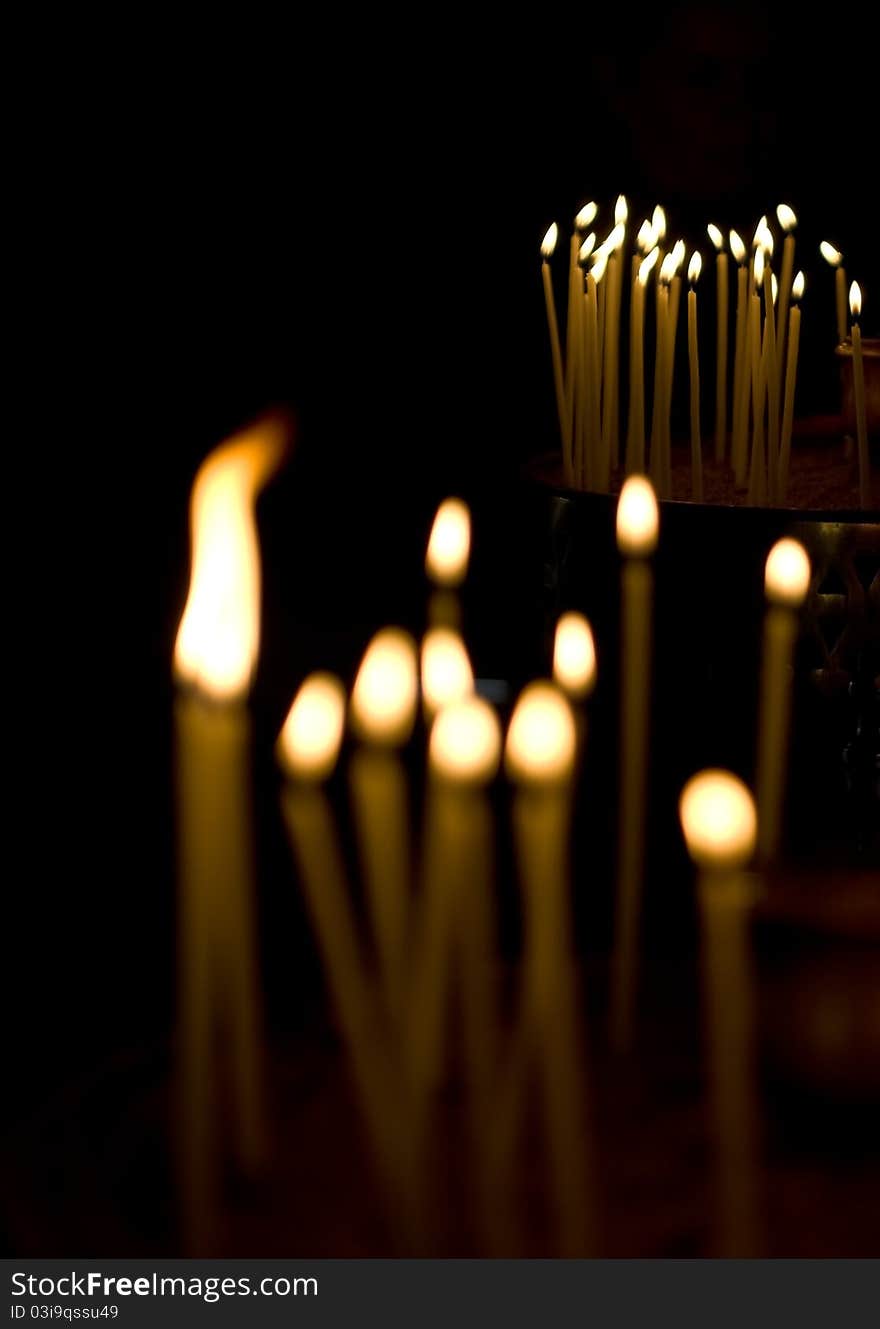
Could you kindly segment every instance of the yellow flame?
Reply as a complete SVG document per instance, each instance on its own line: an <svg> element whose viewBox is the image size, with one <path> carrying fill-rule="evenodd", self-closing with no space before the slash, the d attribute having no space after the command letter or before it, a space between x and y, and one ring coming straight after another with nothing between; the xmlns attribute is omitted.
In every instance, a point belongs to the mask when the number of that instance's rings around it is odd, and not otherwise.
<svg viewBox="0 0 880 1329"><path fill-rule="evenodd" d="M668 285L672 280L676 271L676 261L673 253L669 252L664 257L660 268L659 279L663 284Z"/></svg>
<svg viewBox="0 0 880 1329"><path fill-rule="evenodd" d="M642 254L646 254L654 247L655 241L654 231L650 221L646 219L641 224L638 230L636 238L637 247Z"/></svg>
<svg viewBox="0 0 880 1329"><path fill-rule="evenodd" d="M254 508L257 496L281 463L288 437L283 423L269 419L236 436L214 450L202 464L194 481L190 502L191 572L189 589L174 648L174 668L177 678L217 700L229 700L246 694L252 680L259 653L261 568Z"/></svg>
<svg viewBox="0 0 880 1329"><path fill-rule="evenodd" d="M774 305L776 304L778 293L778 282L775 274L771 272L771 298Z"/></svg>
<svg viewBox="0 0 880 1329"><path fill-rule="evenodd" d="M819 246L822 257L833 267L838 267L842 260L842 253L829 242L823 240Z"/></svg>
<svg viewBox="0 0 880 1329"><path fill-rule="evenodd" d="M655 492L647 476L633 475L626 480L621 491L617 507L616 522L617 543L621 552L628 555L641 556L650 554L656 547L659 528L659 512Z"/></svg>
<svg viewBox="0 0 880 1329"><path fill-rule="evenodd" d="M696 774L685 785L679 800L679 816L690 856L700 867L720 869L731 869L744 866L753 854L756 840L757 820L754 801L750 792L742 781L727 771L716 769L709 769Z"/></svg>
<svg viewBox="0 0 880 1329"><path fill-rule="evenodd" d="M674 261L676 274L681 267L686 256L686 247L683 240L679 239L673 247L671 254Z"/></svg>
<svg viewBox="0 0 880 1329"><path fill-rule="evenodd" d="M596 232L590 232L581 245L578 254L578 260L580 264L585 265L593 251L596 241Z"/></svg>
<svg viewBox="0 0 880 1329"><path fill-rule="evenodd" d="M593 634L588 620L580 613L572 611L562 615L557 624L554 642L553 671L554 680L572 697L583 698L592 693L596 679L596 655Z"/></svg>
<svg viewBox="0 0 880 1329"><path fill-rule="evenodd" d="M474 683L473 673L467 651L463 641L458 633L448 628L436 627L427 632L422 644L421 663L422 696L426 710L430 716L450 703L463 699L473 691Z"/></svg>
<svg viewBox="0 0 880 1329"><path fill-rule="evenodd" d="M659 248L653 248L644 258L639 266L638 275L638 280L643 287L647 284L650 274L657 262L659 257Z"/></svg>
<svg viewBox="0 0 880 1329"><path fill-rule="evenodd" d="M622 194L618 196L615 204L614 215L615 224L626 224L629 212L627 198Z"/></svg>
<svg viewBox="0 0 880 1329"><path fill-rule="evenodd" d="M530 781L558 781L567 776L573 768L576 743L576 731L571 707L564 695L554 684L539 681L526 685L518 699L511 718L506 741L505 760L508 771L514 779Z"/></svg>
<svg viewBox="0 0 880 1329"><path fill-rule="evenodd" d="M547 230L541 244L541 254L545 260L550 258L554 254L558 239L558 226L555 221Z"/></svg>
<svg viewBox="0 0 880 1329"><path fill-rule="evenodd" d="M792 284L791 294L793 301L798 301L803 297L805 286L805 279L803 271L798 272Z"/></svg>
<svg viewBox="0 0 880 1329"><path fill-rule="evenodd" d="M791 207L786 204L782 203L777 206L776 212L779 223L784 232L788 233L796 227L797 223L797 216Z"/></svg>
<svg viewBox="0 0 880 1329"><path fill-rule="evenodd" d="M476 696L471 696L444 707L433 722L429 742L429 763L434 772L447 780L483 784L494 776L499 764L501 748L501 734L499 722L493 709L486 701Z"/></svg>
<svg viewBox="0 0 880 1329"><path fill-rule="evenodd" d="M417 648L409 634L399 628L386 628L377 633L367 648L356 678L351 699L351 716L353 725L359 736L371 742L386 744L403 743L409 737L415 718L418 689Z"/></svg>
<svg viewBox="0 0 880 1329"><path fill-rule="evenodd" d="M768 225L768 220L765 213L758 221L753 237L753 247L762 243L761 237Z"/></svg>
<svg viewBox="0 0 880 1329"><path fill-rule="evenodd" d="M471 541L471 521L469 508L461 499L449 498L441 502L434 519L427 548L425 565L428 577L436 584L448 587L457 586L463 581L467 571Z"/></svg>
<svg viewBox="0 0 880 1329"><path fill-rule="evenodd" d="M809 556L801 542L785 536L774 544L768 555L765 566L765 592L768 599L774 603L796 607L802 604L809 588L811 572Z"/></svg>
<svg viewBox="0 0 880 1329"><path fill-rule="evenodd" d="M764 250L760 246L755 250L754 263L754 273L756 285L760 287L763 281L765 266Z"/></svg>
<svg viewBox="0 0 880 1329"><path fill-rule="evenodd" d="M688 280L691 285L696 284L701 273L702 261L701 255L699 251L694 251L691 257L688 267Z"/></svg>
<svg viewBox="0 0 880 1329"><path fill-rule="evenodd" d="M666 215L664 209L658 203L653 210L651 222L657 242L661 242L665 238L667 228Z"/></svg>
<svg viewBox="0 0 880 1329"><path fill-rule="evenodd" d="M339 679L328 673L315 673L306 678L293 700L278 740L277 750L280 762L288 774L304 779L321 780L330 775L337 760L344 730L346 701L344 688Z"/></svg>
<svg viewBox="0 0 880 1329"><path fill-rule="evenodd" d="M594 221L598 211L598 206L594 201L590 201L583 206L576 215L575 220L575 227L579 230L585 230Z"/></svg>
<svg viewBox="0 0 880 1329"><path fill-rule="evenodd" d="M597 284L601 282L606 270L608 259L607 252L602 251L598 251L591 268L590 272L594 280Z"/></svg>
<svg viewBox="0 0 880 1329"><path fill-rule="evenodd" d="M707 226L707 232L715 248L718 252L722 251L724 244L723 234L717 226L710 222Z"/></svg>
<svg viewBox="0 0 880 1329"><path fill-rule="evenodd" d="M854 319L860 317L862 306L862 298L859 284L854 280L850 286L849 297L849 305L851 314Z"/></svg>
<svg viewBox="0 0 880 1329"><path fill-rule="evenodd" d="M731 251L737 263L742 264L746 257L746 247L742 239L735 230L730 230L730 245Z"/></svg>
<svg viewBox="0 0 880 1329"><path fill-rule="evenodd" d="M621 247L625 241L626 229L624 223L617 223L608 236L604 244L610 254Z"/></svg>

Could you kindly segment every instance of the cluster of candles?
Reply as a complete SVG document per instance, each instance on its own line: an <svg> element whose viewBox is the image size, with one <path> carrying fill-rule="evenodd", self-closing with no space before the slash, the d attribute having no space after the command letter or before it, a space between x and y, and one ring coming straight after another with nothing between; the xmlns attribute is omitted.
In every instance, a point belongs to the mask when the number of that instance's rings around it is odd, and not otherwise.
<svg viewBox="0 0 880 1329"><path fill-rule="evenodd" d="M497 712L478 692L462 630L456 593L467 573L471 535L470 510L458 499L447 499L437 510L425 558L432 595L422 646L401 628L384 628L368 644L348 699L342 680L324 671L307 677L296 692L276 748L286 780L282 806L377 1150L398 1180L411 1174L395 1114L388 1111L388 1068L375 1053L377 1016L359 958L360 946L332 809L321 788L337 764L347 725L355 741L349 776L362 869L378 954L384 1016L406 1030L413 1082L427 1088L436 1082L442 1057L447 952L457 931L464 947L480 936L488 946L493 832L484 791L503 765L516 790L513 813L517 863L536 940L527 967L530 1001L546 1018L569 952L567 856L576 780L586 746L586 706L596 680L596 655L590 623L578 612L565 613L556 626L551 676L523 688L504 732ZM192 580L175 647L181 938L182 1071L186 1223L195 1248L206 1249L218 1182L212 1103L216 1085L215 1034L222 1031L239 1162L253 1171L265 1152L260 1065L260 1007L252 913L255 890L247 706L259 648L260 558L254 511L256 496L285 455L284 428L270 420L218 448L201 467L192 494ZM810 559L797 541L783 538L769 552L755 798L736 776L717 770L696 775L682 794L681 819L688 847L701 872L708 947L737 952L737 964L707 967L716 1046L718 1109L730 1244L740 1254L747 1225L743 1216L743 1028L724 976L739 972L748 884L741 871L756 853L766 863L778 852L785 779L791 660L799 610L810 584ZM633 1036L644 854L653 592L652 558L659 539L659 509L652 482L640 474L625 481L617 507L617 542L622 564L619 850L612 1006L612 1040L625 1049ZM414 733L420 702L428 727L425 880L420 896L412 893L408 785L399 754ZM557 1095L561 1080L550 1067L550 1110L561 1134L560 1189L580 1138ZM555 1017L541 1023L541 1046L566 1058ZM478 1087L485 1060L485 1029L477 1020L472 1068ZM583 1237L584 1214L572 1215L572 1250ZM476 964L467 973L476 1005L482 980Z"/></svg>
<svg viewBox="0 0 880 1329"><path fill-rule="evenodd" d="M614 207L614 227L600 244L591 228L599 212L595 202L587 203L576 215L570 240L567 306L563 347L550 264L559 240L559 225L552 223L541 244L542 271L565 480L569 486L609 492L613 472L622 466L626 475L649 472L659 497L671 498L671 418L682 274L686 270L690 415L691 497L703 501L700 370L697 290L702 268L702 253L694 249L685 268L686 246L680 239L667 249L667 216L659 204L638 229L630 262L628 410L624 425L620 400L621 321L630 206L622 194ZM804 273L794 273L796 214L784 203L775 211L783 234L779 278L772 269L776 241L766 215L759 220L750 249L734 229L726 236L714 222L706 227L717 259L714 459L730 465L738 489L747 490L750 505L783 504L788 492ZM859 284L853 281L849 293L858 457L860 507L870 505L869 455L860 321L862 300ZM656 338L650 426L646 418L645 323L648 283L655 278ZM820 246L822 255L836 271L837 338L847 340L846 279L841 253L827 241ZM730 338L728 245L737 267L732 346L733 373L729 384Z"/></svg>

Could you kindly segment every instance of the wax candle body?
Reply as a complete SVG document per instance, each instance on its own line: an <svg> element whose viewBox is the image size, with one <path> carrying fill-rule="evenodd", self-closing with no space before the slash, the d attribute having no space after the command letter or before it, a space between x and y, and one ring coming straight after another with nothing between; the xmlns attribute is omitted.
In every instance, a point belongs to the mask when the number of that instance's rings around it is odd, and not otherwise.
<svg viewBox="0 0 880 1329"><path fill-rule="evenodd" d="M630 391L626 459L626 474L643 473L645 462L644 360L644 321L645 287L635 278L632 291L630 335Z"/></svg>
<svg viewBox="0 0 880 1329"><path fill-rule="evenodd" d="M715 411L715 456L717 461L723 460L726 451L727 405L728 316L728 297L729 291L728 258L727 253L719 252L716 259L717 295L716 324L716 388Z"/></svg>
<svg viewBox="0 0 880 1329"><path fill-rule="evenodd" d="M733 423L731 447L731 463L734 470L736 484L741 487L745 483L746 467L746 439L748 406L747 401L749 376L748 365L748 326L749 322L748 301L748 274L746 268L740 263L737 273L736 339L735 346Z"/></svg>
<svg viewBox="0 0 880 1329"><path fill-rule="evenodd" d="M795 302L790 311L785 382L785 394L780 446L778 492L779 501L784 502L787 492L793 422L800 330L800 307Z"/></svg>
<svg viewBox="0 0 880 1329"><path fill-rule="evenodd" d="M550 338L553 373L562 448L564 469L567 481L571 484L572 468L571 440L569 435L561 352L557 317L552 285L552 277L549 262L543 261L541 267L549 334Z"/></svg>
<svg viewBox="0 0 880 1329"><path fill-rule="evenodd" d="M792 608L772 604L765 615L759 712L759 731L756 782L756 798L758 813L758 854L762 861L770 861L777 855L781 841L783 804L786 776L791 700L791 667L794 644L797 636L797 617Z"/></svg>
<svg viewBox="0 0 880 1329"><path fill-rule="evenodd" d="M846 272L841 262L835 269L835 291L838 339L839 343L844 343L847 338L847 283Z"/></svg>
<svg viewBox="0 0 880 1329"><path fill-rule="evenodd" d="M852 348L854 397L856 417L859 469L859 483L860 505L863 509L871 506L870 462L868 444L864 375L861 335L859 323L854 321L852 327Z"/></svg>
<svg viewBox="0 0 880 1329"><path fill-rule="evenodd" d="M690 382L691 469L692 469L692 496L695 502L702 502L703 496L700 425L700 393L696 291L692 289L688 293L688 335Z"/></svg>

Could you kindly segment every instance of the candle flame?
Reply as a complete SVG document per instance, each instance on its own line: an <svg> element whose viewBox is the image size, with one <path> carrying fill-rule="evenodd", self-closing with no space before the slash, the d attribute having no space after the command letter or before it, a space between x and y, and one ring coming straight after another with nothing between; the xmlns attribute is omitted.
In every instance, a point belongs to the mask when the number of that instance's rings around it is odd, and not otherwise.
<svg viewBox="0 0 880 1329"><path fill-rule="evenodd" d="M446 706L440 711L432 725L429 742L429 762L432 769L439 776L448 780L472 783L483 783L493 778L499 765L501 746L501 732L497 717L491 706L482 698L471 696Z"/></svg>
<svg viewBox="0 0 880 1329"><path fill-rule="evenodd" d="M602 280L606 270L608 259L607 252L600 248L597 253L589 273L597 284Z"/></svg>
<svg viewBox="0 0 880 1329"><path fill-rule="evenodd" d="M707 232L717 252L722 252L724 245L724 240L722 231L717 226L710 222L707 226Z"/></svg>
<svg viewBox="0 0 880 1329"><path fill-rule="evenodd" d="M746 247L742 239L735 230L731 230L729 238L731 251L737 263L742 264L746 257L747 252Z"/></svg>
<svg viewBox="0 0 880 1329"><path fill-rule="evenodd" d="M659 279L664 285L668 285L671 281L675 274L677 268L675 257L673 252L669 252L664 257L660 268Z"/></svg>
<svg viewBox="0 0 880 1329"><path fill-rule="evenodd" d="M860 287L856 281L853 281L850 287L849 296L849 305L851 314L854 319L860 317L862 306L862 297Z"/></svg>
<svg viewBox="0 0 880 1329"><path fill-rule="evenodd" d="M346 700L343 685L334 675L322 672L312 674L303 682L292 703L278 740L277 749L279 760L288 774L296 777L318 781L329 777L336 763L344 730Z"/></svg>
<svg viewBox="0 0 880 1329"><path fill-rule="evenodd" d="M574 762L576 735L573 713L565 696L553 683L537 681L527 685L519 696L511 718L506 741L505 760L509 774L516 780L551 782L561 780L570 773Z"/></svg>
<svg viewBox="0 0 880 1329"><path fill-rule="evenodd" d="M776 304L778 293L778 282L775 274L771 272L771 299L773 304Z"/></svg>
<svg viewBox="0 0 880 1329"><path fill-rule="evenodd" d="M421 663L422 693L426 711L432 715L450 703L461 700L472 692L474 687L474 677L466 648L459 634L449 628L437 627L427 631L422 644Z"/></svg>
<svg viewBox="0 0 880 1329"><path fill-rule="evenodd" d="M256 497L280 465L287 443L287 428L278 420L266 420L221 445L208 456L197 472L190 499L191 572L189 589L174 648L174 670L178 679L193 686L216 700L231 700L248 692L259 653L261 569L255 510Z"/></svg>
<svg viewBox="0 0 880 1329"><path fill-rule="evenodd" d="M774 250L774 237L769 227L765 221L764 225L760 227L756 233L755 240L756 245L762 249L768 257L772 257Z"/></svg>
<svg viewBox="0 0 880 1329"><path fill-rule="evenodd" d="M590 232L581 245L578 254L578 261L580 265L585 265L591 255L596 243L596 232Z"/></svg>
<svg viewBox="0 0 880 1329"><path fill-rule="evenodd" d="M757 820L755 805L751 793L741 780L729 772L718 769L707 769L693 776L684 787L679 800L679 816L690 856L701 868L742 868L753 855L756 840Z"/></svg>
<svg viewBox="0 0 880 1329"><path fill-rule="evenodd" d="M644 255L648 253L655 246L655 234L650 221L646 219L642 223L638 230L636 240L639 251Z"/></svg>
<svg viewBox="0 0 880 1329"><path fill-rule="evenodd" d="M799 270L792 284L791 294L792 300L796 302L800 300L804 294L805 284L804 272Z"/></svg>
<svg viewBox="0 0 880 1329"><path fill-rule="evenodd" d="M754 275L756 284L759 288L763 283L765 264L764 252L763 248L759 246L755 251L754 260Z"/></svg>
<svg viewBox="0 0 880 1329"><path fill-rule="evenodd" d="M562 689L574 698L584 698L592 692L596 681L596 655L593 634L588 620L580 613L572 611L562 615L557 624L554 641L553 672L554 679Z"/></svg>
<svg viewBox="0 0 880 1329"><path fill-rule="evenodd" d="M754 247L761 244L761 238L762 234L766 229L768 225L768 220L765 213L758 221L753 237L752 245Z"/></svg>
<svg viewBox="0 0 880 1329"><path fill-rule="evenodd" d="M657 544L659 525L659 513L655 491L647 477L633 474L625 481L619 497L616 516L616 530L618 547L622 553L632 556L644 556L652 553Z"/></svg>
<svg viewBox="0 0 880 1329"><path fill-rule="evenodd" d="M469 508L461 499L447 498L438 507L432 527L427 548L425 564L428 577L436 584L448 587L455 587L463 581L467 571L471 541L471 521Z"/></svg>
<svg viewBox="0 0 880 1329"><path fill-rule="evenodd" d="M590 226L597 216L598 210L598 206L594 201L590 201L583 206L576 215L575 220L575 226L577 230L584 231Z"/></svg>
<svg viewBox="0 0 880 1329"><path fill-rule="evenodd" d="M809 556L801 543L789 537L785 537L774 544L768 555L765 566L765 594L771 602L798 608L803 602L809 587L811 572Z"/></svg>
<svg viewBox="0 0 880 1329"><path fill-rule="evenodd" d="M541 244L541 251L542 257L546 260L550 258L555 251L558 239L558 226L555 221L547 230Z"/></svg>
<svg viewBox="0 0 880 1329"><path fill-rule="evenodd" d="M667 228L666 215L664 209L658 203L653 210L651 222L657 243L661 242L665 238Z"/></svg>
<svg viewBox="0 0 880 1329"><path fill-rule="evenodd" d="M647 283L651 272L655 266L659 258L659 249L655 247L644 257L640 264L638 272L638 279L643 288Z"/></svg>
<svg viewBox="0 0 880 1329"><path fill-rule="evenodd" d="M621 194L618 197L615 204L614 215L615 224L623 224L627 223L629 210L627 200L625 196Z"/></svg>
<svg viewBox="0 0 880 1329"><path fill-rule="evenodd" d="M829 242L823 240L820 244L819 248L822 256L830 266L835 268L839 266L842 260L842 253Z"/></svg>
<svg viewBox="0 0 880 1329"><path fill-rule="evenodd" d="M683 239L678 239L673 247L671 254L674 261L674 271L673 275L678 272L684 262L686 255L686 247Z"/></svg>
<svg viewBox="0 0 880 1329"><path fill-rule="evenodd" d="M791 207L786 204L782 203L777 206L776 213L779 222L784 232L789 233L797 226L797 216Z"/></svg>
<svg viewBox="0 0 880 1329"><path fill-rule="evenodd" d="M351 699L351 716L353 725L359 736L371 742L386 744L404 743L409 736L415 719L418 688L417 654L415 644L409 634L399 628L386 628L376 634L367 648L356 677Z"/></svg>
<svg viewBox="0 0 880 1329"><path fill-rule="evenodd" d="M688 268L688 280L691 285L695 285L699 278L701 272L702 262L701 253L695 250L691 257Z"/></svg>

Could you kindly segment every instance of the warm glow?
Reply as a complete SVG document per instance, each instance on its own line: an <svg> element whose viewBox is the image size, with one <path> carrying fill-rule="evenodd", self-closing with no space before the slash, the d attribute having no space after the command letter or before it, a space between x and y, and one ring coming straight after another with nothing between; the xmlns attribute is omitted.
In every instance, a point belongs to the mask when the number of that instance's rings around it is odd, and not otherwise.
<svg viewBox="0 0 880 1329"><path fill-rule="evenodd" d="M775 603L795 607L802 605L809 587L811 572L809 557L803 545L791 538L786 537L776 542L770 551L765 564L765 592L768 600Z"/></svg>
<svg viewBox="0 0 880 1329"><path fill-rule="evenodd" d="M778 282L774 273L771 273L771 296L772 302L775 306L778 294Z"/></svg>
<svg viewBox="0 0 880 1329"><path fill-rule="evenodd" d="M712 243L716 250L720 252L724 246L723 234L719 228L711 222L707 226L707 232Z"/></svg>
<svg viewBox="0 0 880 1329"><path fill-rule="evenodd" d="M754 262L754 275L756 284L759 288L763 282L765 266L764 252L763 248L759 246L755 251Z"/></svg>
<svg viewBox="0 0 880 1329"><path fill-rule="evenodd" d="M789 205L782 203L777 206L776 212L779 223L784 232L788 233L794 229L797 224L797 217L794 211Z"/></svg>
<svg viewBox="0 0 880 1329"><path fill-rule="evenodd" d="M379 743L402 743L409 737L415 718L418 689L418 674L416 646L409 634L398 628L388 628L378 632L367 648L356 678L351 699L351 715L354 728L362 738Z"/></svg>
<svg viewBox="0 0 880 1329"><path fill-rule="evenodd" d="M626 224L628 217L628 203L626 197L622 194L618 196L615 204L614 215L615 224Z"/></svg>
<svg viewBox="0 0 880 1329"><path fill-rule="evenodd" d="M668 285L671 281L675 274L676 268L676 261L673 253L669 252L664 257L660 268L659 279L664 285Z"/></svg>
<svg viewBox="0 0 880 1329"><path fill-rule="evenodd" d="M581 231L585 230L596 218L598 211L598 206L594 201L590 201L580 209L575 218L575 228Z"/></svg>
<svg viewBox="0 0 880 1329"><path fill-rule="evenodd" d="M554 643L553 672L554 679L570 696L580 699L590 694L595 686L596 676L596 657L594 640L589 621L580 613L573 611L563 614L557 624Z"/></svg>
<svg viewBox="0 0 880 1329"><path fill-rule="evenodd" d="M837 249L828 241L822 241L819 246L822 257L833 267L838 267L842 260L842 253Z"/></svg>
<svg viewBox="0 0 880 1329"><path fill-rule="evenodd" d="M330 775L337 760L344 729L346 699L343 684L330 673L314 673L305 680L294 698L278 740L277 750L280 762L288 774L304 779L321 780Z"/></svg>
<svg viewBox="0 0 880 1329"><path fill-rule="evenodd" d="M804 294L805 284L805 279L803 271L799 271L795 277L792 284L791 295L792 300L796 302L800 300Z"/></svg>
<svg viewBox="0 0 880 1329"><path fill-rule="evenodd" d="M862 306L862 300L860 287L858 283L853 281L850 287L849 296L849 305L851 314L854 319L860 317Z"/></svg>
<svg viewBox="0 0 880 1329"><path fill-rule="evenodd" d="M543 239L541 246L541 252L542 256L545 260L550 258L554 254L558 239L558 226L555 221L548 229Z"/></svg>
<svg viewBox="0 0 880 1329"><path fill-rule="evenodd" d="M620 494L617 508L616 525L617 541L620 551L627 555L642 556L650 554L656 548L659 526L659 512L654 489L646 476L634 475L626 479Z"/></svg>
<svg viewBox="0 0 880 1329"><path fill-rule="evenodd" d="M285 428L278 420L262 422L218 447L202 464L194 481L190 502L191 570L189 590L174 649L174 668L177 678L217 700L229 700L246 694L256 667L259 649L261 573L255 506L257 496L281 463L286 444Z"/></svg>
<svg viewBox="0 0 880 1329"><path fill-rule="evenodd" d="M679 270L684 262L686 255L686 247L683 240L679 239L672 248L671 255L674 261L674 269L676 273Z"/></svg>
<svg viewBox="0 0 880 1329"><path fill-rule="evenodd" d="M742 264L746 257L746 246L742 239L735 230L731 230L729 238L731 251L737 263Z"/></svg>
<svg viewBox="0 0 880 1329"><path fill-rule="evenodd" d="M709 769L694 775L684 787L679 802L679 815L688 850L695 863L704 868L731 869L743 867L754 853L757 821L754 801L748 787L738 778L725 770Z"/></svg>
<svg viewBox="0 0 880 1329"><path fill-rule="evenodd" d="M585 265L592 253L596 242L596 232L590 232L580 246L578 256L578 260L581 265Z"/></svg>
<svg viewBox="0 0 880 1329"><path fill-rule="evenodd" d="M655 247L643 258L640 264L638 272L638 279L643 288L647 283L651 272L657 263L659 256L659 249Z"/></svg>
<svg viewBox="0 0 880 1329"><path fill-rule="evenodd" d="M753 238L753 247L761 244L761 236L767 227L768 223L766 214L759 219Z"/></svg>
<svg viewBox="0 0 880 1329"><path fill-rule="evenodd" d="M691 257L688 268L688 280L691 285L695 285L698 280L701 272L702 262L700 251L694 251Z"/></svg>
<svg viewBox="0 0 880 1329"><path fill-rule="evenodd" d="M606 270L608 258L607 252L602 251L598 252L590 270L592 276L597 285L602 279Z"/></svg>
<svg viewBox="0 0 880 1329"><path fill-rule="evenodd" d="M620 248L625 243L626 229L624 223L617 223L604 243L604 246L610 254Z"/></svg>
<svg viewBox="0 0 880 1329"><path fill-rule="evenodd" d="M772 258L774 250L774 239L769 227L766 223L756 233L755 242L763 250L768 258Z"/></svg>
<svg viewBox="0 0 880 1329"><path fill-rule="evenodd" d="M445 707L437 716L431 728L429 744L429 762L432 770L441 777L452 781L483 782L490 780L497 771L501 749L501 734L499 722L493 708L482 698L472 696Z"/></svg>
<svg viewBox="0 0 880 1329"><path fill-rule="evenodd" d="M474 681L471 665L463 640L457 632L443 627L435 627L427 632L422 644L421 661L421 677L423 701L428 714L433 714L448 704L462 699L473 691Z"/></svg>
<svg viewBox="0 0 880 1329"><path fill-rule="evenodd" d="M471 523L469 507L461 500L456 498L448 498L441 503L435 516L430 535L426 555L426 571L429 578L438 585L449 587L457 586L463 581L467 571L471 539Z"/></svg>
<svg viewBox="0 0 880 1329"><path fill-rule="evenodd" d="M656 242L654 230L649 220L646 219L641 225L637 234L637 246L640 252L645 255L652 250Z"/></svg>
<svg viewBox="0 0 880 1329"><path fill-rule="evenodd" d="M553 781L562 779L569 774L573 766L576 743L576 729L570 705L562 692L552 683L535 681L524 688L515 706L507 734L505 758L508 772L514 779L530 781Z"/></svg>
<svg viewBox="0 0 880 1329"><path fill-rule="evenodd" d="M659 204L654 207L651 222L658 243L662 241L665 237L667 228L666 217L664 209Z"/></svg>

